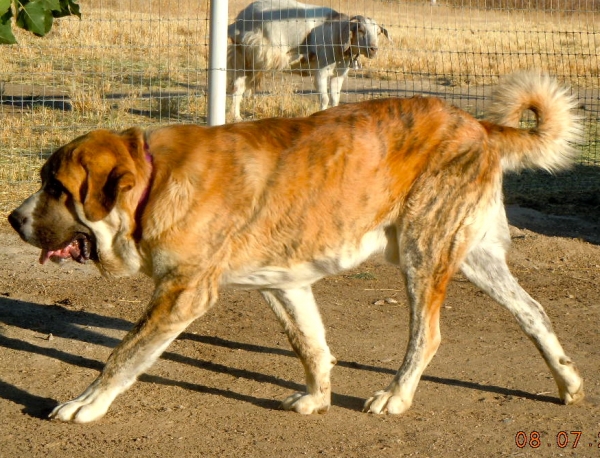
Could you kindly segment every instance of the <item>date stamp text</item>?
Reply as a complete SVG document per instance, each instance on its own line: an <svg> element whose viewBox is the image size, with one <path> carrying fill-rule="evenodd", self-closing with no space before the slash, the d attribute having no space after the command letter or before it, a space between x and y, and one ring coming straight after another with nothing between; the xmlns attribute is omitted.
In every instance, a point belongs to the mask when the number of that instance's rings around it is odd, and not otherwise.
<svg viewBox="0 0 600 458"><path fill-rule="evenodd" d="M529 448L536 449L542 447L570 448L574 449L578 448L597 449L600 457L600 431L593 437L586 436L582 431L559 431L556 435L547 433L541 433L537 431L518 431L515 436L515 443L518 448Z"/></svg>

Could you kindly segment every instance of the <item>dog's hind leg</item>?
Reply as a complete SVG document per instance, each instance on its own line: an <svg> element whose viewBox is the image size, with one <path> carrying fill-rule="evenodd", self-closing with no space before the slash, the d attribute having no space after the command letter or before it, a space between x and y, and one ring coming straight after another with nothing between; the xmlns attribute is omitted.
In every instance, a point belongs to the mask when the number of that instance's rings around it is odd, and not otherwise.
<svg viewBox="0 0 600 458"><path fill-rule="evenodd" d="M509 242L508 229L505 216L501 213L499 219L484 239L469 252L461 266L461 270L467 278L513 314L518 322L521 328L537 347L547 364L557 384L561 400L566 404L578 403L584 396L582 380L573 361L565 353L558 339L553 330L548 317L540 304L530 297L522 288L510 272L505 259L505 247Z"/></svg>
<svg viewBox="0 0 600 458"><path fill-rule="evenodd" d="M375 413L401 414L410 408L415 393L422 374L438 349L441 339L439 324L440 310L444 300L448 283L456 269L456 260L461 250L461 243L452 243L452 236L439 236L430 232L431 239L424 235L426 232L421 224L416 224L409 230L404 232L400 243L394 241L392 232L387 233L390 243L386 251L386 257L389 261L399 264L404 274L410 309L410 335L407 349L403 363L389 386L384 390L377 392L365 402L364 411Z"/></svg>
<svg viewBox="0 0 600 458"><path fill-rule="evenodd" d="M410 336L407 350L403 363L389 386L384 390L377 392L365 402L364 411L372 413L378 413L401 414L410 408L415 393L422 374L435 354L441 342L441 336L439 327L440 309L445 297L446 286L451 275L449 272L440 277L437 282L432 279L409 274L406 275L406 283L409 297L410 313Z"/></svg>
<svg viewBox="0 0 600 458"><path fill-rule="evenodd" d="M282 402L282 407L286 410L292 410L302 414L323 413L327 412L331 403L331 391L330 376L331 368L336 364L336 360L331 354L325 339L325 330L310 286L291 289L277 289L261 290L262 294L281 323L294 350L300 359L304 367L306 376L306 393L294 393Z"/></svg>

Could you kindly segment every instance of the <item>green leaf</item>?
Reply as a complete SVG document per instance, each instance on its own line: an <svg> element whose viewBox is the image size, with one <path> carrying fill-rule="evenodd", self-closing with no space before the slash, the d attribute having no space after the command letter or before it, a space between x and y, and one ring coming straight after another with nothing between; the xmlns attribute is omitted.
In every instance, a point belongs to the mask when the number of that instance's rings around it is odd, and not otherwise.
<svg viewBox="0 0 600 458"><path fill-rule="evenodd" d="M31 32L38 36L43 36L51 29L53 21L53 17L50 10L46 9L46 5L43 1L33 0L20 9L17 15L17 25L22 28Z"/></svg>
<svg viewBox="0 0 600 458"><path fill-rule="evenodd" d="M9 7L0 17L0 44L16 44L16 39L13 34L12 29L12 25L11 21L13 14L13 10Z"/></svg>
<svg viewBox="0 0 600 458"><path fill-rule="evenodd" d="M60 0L59 3L60 7L52 10L53 17L57 18L71 15L75 15L81 18L79 3L78 5L75 0Z"/></svg>
<svg viewBox="0 0 600 458"><path fill-rule="evenodd" d="M54 17L62 17L71 15L75 15L81 18L80 7L76 0L0 0L0 44L12 44L16 43L16 39L13 34L12 29L12 19L14 14L16 14L16 25L21 28L31 32L38 36L44 36L51 30L53 23Z"/></svg>
<svg viewBox="0 0 600 458"><path fill-rule="evenodd" d="M5 23L0 22L0 44L14 44L16 43L16 39L12 33L11 22L9 21Z"/></svg>
<svg viewBox="0 0 600 458"><path fill-rule="evenodd" d="M1 17L11 9L11 0L0 0L0 17Z"/></svg>
<svg viewBox="0 0 600 458"><path fill-rule="evenodd" d="M47 10L53 11L54 10L60 10L60 0L38 0L45 4Z"/></svg>

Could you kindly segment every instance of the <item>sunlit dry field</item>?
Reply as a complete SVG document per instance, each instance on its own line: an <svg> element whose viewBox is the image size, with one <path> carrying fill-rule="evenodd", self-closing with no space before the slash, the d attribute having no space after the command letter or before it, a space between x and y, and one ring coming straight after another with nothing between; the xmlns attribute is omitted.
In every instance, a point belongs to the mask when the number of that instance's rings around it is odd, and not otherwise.
<svg viewBox="0 0 600 458"><path fill-rule="evenodd" d="M83 19L67 18L57 20L51 33L43 39L18 32L19 45L3 47L0 56L0 201L13 200L15 193L27 193L35 183L40 163L53 148L92 128L103 127L119 129L134 125L181 122L205 123L206 110L208 38L208 1L184 0L128 1L81 1ZM362 61L363 67L351 75L363 85L358 98L365 98L387 94L400 84L426 81L452 93L495 83L498 76L522 68L538 68L556 75L578 90L597 91L600 79L597 51L600 45L598 12L562 13L556 11L486 10L420 2L360 1L337 0L323 3L347 14L363 14L374 18L389 30L393 41L381 40L381 50L374 59ZM309 81L292 80L285 74L272 74L270 82L258 96L244 103L245 111L254 117L306 115L318 109L316 97L298 89L312 86ZM590 138L583 153L595 157L598 110L597 103L585 107ZM233 18L249 1L232 0L229 5L229 18Z"/></svg>

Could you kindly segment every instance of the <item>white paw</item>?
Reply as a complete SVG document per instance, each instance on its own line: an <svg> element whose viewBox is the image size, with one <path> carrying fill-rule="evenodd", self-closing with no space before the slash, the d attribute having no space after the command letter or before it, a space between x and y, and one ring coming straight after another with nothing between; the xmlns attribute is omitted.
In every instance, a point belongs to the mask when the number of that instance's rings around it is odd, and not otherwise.
<svg viewBox="0 0 600 458"><path fill-rule="evenodd" d="M575 364L567 357L564 357L559 360L561 371L556 374L555 377L558 387L560 399L562 400L565 405L569 405L578 403L584 399L583 381L579 373Z"/></svg>
<svg viewBox="0 0 600 458"><path fill-rule="evenodd" d="M566 388L560 389L559 387L559 395L564 404L567 405L577 404L583 400L585 396L583 388L583 383L581 380L577 389L567 390Z"/></svg>
<svg viewBox="0 0 600 458"><path fill-rule="evenodd" d="M88 389L85 393L75 399L59 405L49 414L49 418L56 419L67 422L86 423L97 420L104 416L108 409L112 400L107 397Z"/></svg>
<svg viewBox="0 0 600 458"><path fill-rule="evenodd" d="M374 394L375 395L366 401L364 406L363 411L371 413L380 414L386 413L391 414L401 414L408 410L412 404L412 400L403 398L402 396L394 395L388 391L379 391Z"/></svg>
<svg viewBox="0 0 600 458"><path fill-rule="evenodd" d="M305 393L298 392L290 396L283 401L281 405L284 410L291 410L301 414L308 415L316 413L322 414L327 412L330 407L330 403L326 401L323 397L319 397Z"/></svg>

